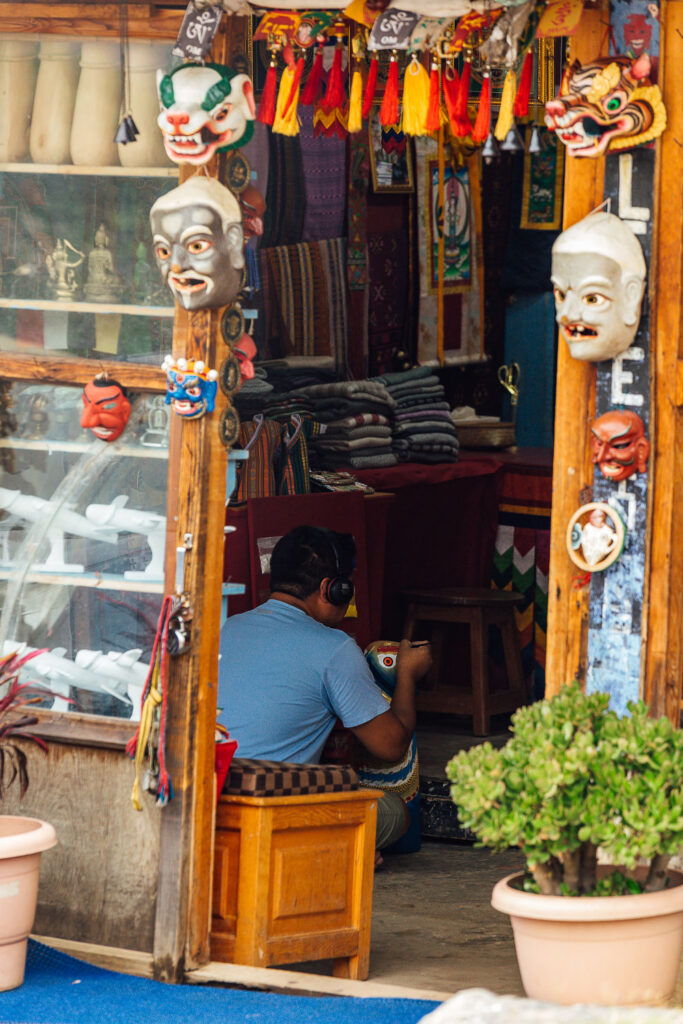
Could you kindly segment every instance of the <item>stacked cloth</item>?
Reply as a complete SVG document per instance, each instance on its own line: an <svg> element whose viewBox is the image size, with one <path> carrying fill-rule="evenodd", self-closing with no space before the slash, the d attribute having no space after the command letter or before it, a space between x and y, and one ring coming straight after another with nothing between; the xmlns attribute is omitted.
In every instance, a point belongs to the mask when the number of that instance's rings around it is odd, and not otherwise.
<svg viewBox="0 0 683 1024"><path fill-rule="evenodd" d="M308 400L313 417L325 426L321 433L310 439L317 458L317 464L328 469L347 468L356 469L396 465L396 457L392 450L391 414L396 406L385 386L378 381L361 380L331 383L302 388L289 393L288 397Z"/></svg>
<svg viewBox="0 0 683 1024"><path fill-rule="evenodd" d="M394 401L392 447L399 461L406 462L433 463L457 461L459 449L457 432L452 420L443 385L429 367L424 366L397 373L388 373L370 380L383 384Z"/></svg>

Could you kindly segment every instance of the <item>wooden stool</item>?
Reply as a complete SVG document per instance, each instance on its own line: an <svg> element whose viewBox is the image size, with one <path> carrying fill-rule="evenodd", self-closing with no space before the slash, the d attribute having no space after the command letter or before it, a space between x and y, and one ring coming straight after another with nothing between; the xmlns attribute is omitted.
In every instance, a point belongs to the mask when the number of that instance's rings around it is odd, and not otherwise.
<svg viewBox="0 0 683 1024"><path fill-rule="evenodd" d="M407 605L404 635L411 640L415 636L417 622L424 621L437 625L432 627L432 648L433 666L426 680L426 687L417 689L416 706L419 710L472 715L474 735L489 735L491 714L515 711L526 699L518 637L513 609L523 601L523 596L512 592L473 588L441 588L432 590L413 590L402 593ZM448 623L463 623L468 625L471 657L471 692L463 692L454 680L445 679L443 675L443 647ZM508 688L492 693L489 685L487 628L490 624L498 627L502 637Z"/></svg>
<svg viewBox="0 0 683 1024"><path fill-rule="evenodd" d="M355 790L292 796L263 796L221 795L218 802L215 839L211 956L214 960L262 967L332 958L334 976L362 980L368 977L377 804L382 795L376 790Z"/></svg>

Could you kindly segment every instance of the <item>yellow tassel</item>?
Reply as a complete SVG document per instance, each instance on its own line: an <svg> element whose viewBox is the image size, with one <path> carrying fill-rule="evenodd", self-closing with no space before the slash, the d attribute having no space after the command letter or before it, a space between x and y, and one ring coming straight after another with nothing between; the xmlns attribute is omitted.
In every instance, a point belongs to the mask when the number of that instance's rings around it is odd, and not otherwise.
<svg viewBox="0 0 683 1024"><path fill-rule="evenodd" d="M362 115L363 85L360 70L356 69L353 74L350 93L348 117L348 132L351 133L359 132L362 128Z"/></svg>
<svg viewBox="0 0 683 1024"><path fill-rule="evenodd" d="M294 67L286 66L283 71L278 92L275 117L272 127L272 131L289 136L296 136L299 132L299 124L297 113L299 94L299 87L296 91L287 113L283 116L284 109L288 101L295 72Z"/></svg>
<svg viewBox="0 0 683 1024"><path fill-rule="evenodd" d="M429 103L430 87L430 81L429 74L417 58L413 57L405 73L404 81L402 120L402 129L404 133L414 136L427 134L425 126Z"/></svg>
<svg viewBox="0 0 683 1024"><path fill-rule="evenodd" d="M511 67L507 73L504 83L500 104L498 116L494 132L495 136L498 141L503 141L514 124L514 103L516 91L516 76L514 71Z"/></svg>

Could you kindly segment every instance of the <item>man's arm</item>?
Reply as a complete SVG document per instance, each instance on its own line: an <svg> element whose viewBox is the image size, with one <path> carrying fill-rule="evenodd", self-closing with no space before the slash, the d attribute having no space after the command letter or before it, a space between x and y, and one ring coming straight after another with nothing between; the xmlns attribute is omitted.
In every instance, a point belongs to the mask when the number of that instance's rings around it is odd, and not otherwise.
<svg viewBox="0 0 683 1024"><path fill-rule="evenodd" d="M389 710L362 724L351 728L352 732L369 752L380 759L392 762L400 760L408 750L415 728L415 684L431 667L431 654L429 645L412 647L410 641L403 639L400 644L397 662L397 681Z"/></svg>

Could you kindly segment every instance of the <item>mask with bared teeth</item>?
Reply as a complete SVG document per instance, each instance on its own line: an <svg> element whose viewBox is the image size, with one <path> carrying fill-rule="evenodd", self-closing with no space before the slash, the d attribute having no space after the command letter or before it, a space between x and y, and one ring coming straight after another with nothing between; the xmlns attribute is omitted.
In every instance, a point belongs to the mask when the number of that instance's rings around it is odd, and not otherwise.
<svg viewBox="0 0 683 1024"><path fill-rule="evenodd" d="M574 359L597 362L616 357L631 347L637 331L645 285L646 266L639 240L627 225L612 213L600 212L591 214L559 235L552 249L552 279L558 325Z"/></svg>
<svg viewBox="0 0 683 1024"><path fill-rule="evenodd" d="M157 200L150 211L155 258L163 279L179 303L187 310L222 307L233 301L241 289L244 264L244 239L240 206L234 194L214 179L196 175Z"/></svg>

